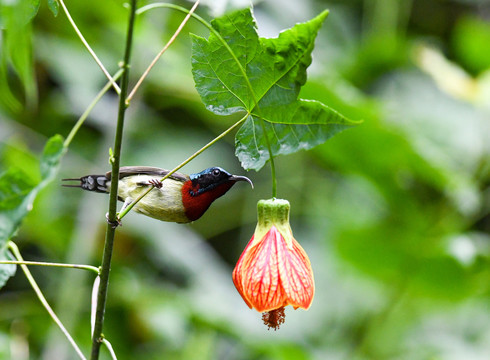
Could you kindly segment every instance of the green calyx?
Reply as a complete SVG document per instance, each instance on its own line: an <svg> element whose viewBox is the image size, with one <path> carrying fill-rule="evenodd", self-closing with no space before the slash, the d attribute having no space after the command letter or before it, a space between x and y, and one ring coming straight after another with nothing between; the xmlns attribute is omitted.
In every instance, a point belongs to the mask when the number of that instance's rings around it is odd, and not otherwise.
<svg viewBox="0 0 490 360"><path fill-rule="evenodd" d="M257 205L258 221L257 226L255 230L254 237L255 242L259 242L274 225L278 231L279 231L285 240L289 248L292 249L293 237L291 228L289 222L290 203L286 200L282 199L270 199L266 200L260 200Z"/></svg>
<svg viewBox="0 0 490 360"><path fill-rule="evenodd" d="M287 200L281 199L270 199L266 200L260 200L257 205L258 219L258 225L261 225L270 227L271 224L285 223L289 224L289 218L290 204Z"/></svg>

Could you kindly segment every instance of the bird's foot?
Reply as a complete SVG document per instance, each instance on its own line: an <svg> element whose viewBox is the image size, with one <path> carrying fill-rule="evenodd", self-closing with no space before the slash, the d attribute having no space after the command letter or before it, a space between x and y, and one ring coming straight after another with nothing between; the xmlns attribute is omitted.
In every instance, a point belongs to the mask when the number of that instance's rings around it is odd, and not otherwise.
<svg viewBox="0 0 490 360"><path fill-rule="evenodd" d="M163 184L161 180L157 179L152 179L148 181L150 185L153 185L154 187L159 189L162 188Z"/></svg>
<svg viewBox="0 0 490 360"><path fill-rule="evenodd" d="M112 221L109 218L109 213L106 213L106 219L108 224L114 229L118 227L118 226L122 226L122 223L118 217L116 217L116 220Z"/></svg>

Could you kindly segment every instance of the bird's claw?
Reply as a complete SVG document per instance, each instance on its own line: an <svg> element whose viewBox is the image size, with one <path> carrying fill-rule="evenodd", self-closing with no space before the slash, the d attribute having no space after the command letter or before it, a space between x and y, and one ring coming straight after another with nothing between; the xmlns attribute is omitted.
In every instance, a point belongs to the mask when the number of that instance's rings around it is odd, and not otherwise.
<svg viewBox="0 0 490 360"><path fill-rule="evenodd" d="M122 223L118 217L116 217L116 220L112 221L109 218L109 213L106 213L106 219L108 224L114 229L118 227L118 226L122 226Z"/></svg>
<svg viewBox="0 0 490 360"><path fill-rule="evenodd" d="M149 184L153 185L154 187L159 189L162 188L163 184L161 180L157 179L151 179L150 181L149 179Z"/></svg>

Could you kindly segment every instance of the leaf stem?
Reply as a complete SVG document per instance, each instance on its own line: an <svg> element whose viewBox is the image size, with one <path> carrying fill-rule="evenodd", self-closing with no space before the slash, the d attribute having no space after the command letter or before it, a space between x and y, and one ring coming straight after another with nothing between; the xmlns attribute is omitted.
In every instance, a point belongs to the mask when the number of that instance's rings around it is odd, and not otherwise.
<svg viewBox="0 0 490 360"><path fill-rule="evenodd" d="M100 286L98 287L97 302L92 342L91 360L96 360L99 358L100 346L103 340L102 334L110 271L115 235L115 228L110 223L116 221L118 181L112 181L111 183L108 222L106 230L106 234L100 274ZM131 55L134 27L136 7L137 0L131 0L126 38L124 57L123 62L121 67L123 71L121 82L121 90L119 96L119 105L114 147L114 155L112 163L112 175L114 179L119 179L119 172L122 141L125 113L127 107L125 101L128 89L129 77L129 66Z"/></svg>
<svg viewBox="0 0 490 360"><path fill-rule="evenodd" d="M5 260L0 260L0 264L13 264L20 265L41 266L52 267L69 268L87 270L94 272L98 274L100 269L94 266L77 264L59 263L44 262L26 261L21 260L23 261L17 260L19 261Z"/></svg>
<svg viewBox="0 0 490 360"><path fill-rule="evenodd" d="M161 179L162 182L172 175L173 173L177 171L195 158L218 141L224 137L245 121L249 115L248 113L234 124L211 141L205 145L181 163L173 169ZM136 204L154 188L153 184L144 192L139 196L120 213L118 215L118 220L121 220Z"/></svg>
<svg viewBox="0 0 490 360"><path fill-rule="evenodd" d="M106 69L100 60L85 39L75 23L63 1L64 0L59 0L59 1L68 20L83 44L94 59L105 75L111 83L117 93L120 94L120 89L113 78Z"/></svg>
<svg viewBox="0 0 490 360"><path fill-rule="evenodd" d="M272 198L276 198L277 196L277 182L276 177L275 166L274 157L272 152L272 148L268 137L263 118L259 115L259 121L266 141L266 145L269 153L269 157L271 170L272 186ZM258 112L260 113L260 110L257 105Z"/></svg>
<svg viewBox="0 0 490 360"><path fill-rule="evenodd" d="M63 144L64 148L68 148L71 142L78 131L83 124L86 119L95 106L102 97L111 87L113 82L119 78L122 75L123 71L121 68L113 77L111 77L112 81L109 81L101 90L92 101L80 117L77 122L73 127Z"/></svg>
<svg viewBox="0 0 490 360"><path fill-rule="evenodd" d="M126 104L128 105L136 92L143 81L147 76L152 68L163 54L175 40L196 9L200 1L201 0L197 0L193 6L179 26L173 35L170 39L162 49L156 56L148 67L142 75L132 90L126 100Z"/></svg>
<svg viewBox="0 0 490 360"><path fill-rule="evenodd" d="M79 358L85 360L85 357L76 343L64 326L50 306L36 282L25 263L24 259L23 259L17 246L14 242L10 241L8 243L8 247L16 259L19 261L21 269L22 269L28 281L35 292L37 296L41 303L48 313L53 320L58 326L70 343L76 352Z"/></svg>

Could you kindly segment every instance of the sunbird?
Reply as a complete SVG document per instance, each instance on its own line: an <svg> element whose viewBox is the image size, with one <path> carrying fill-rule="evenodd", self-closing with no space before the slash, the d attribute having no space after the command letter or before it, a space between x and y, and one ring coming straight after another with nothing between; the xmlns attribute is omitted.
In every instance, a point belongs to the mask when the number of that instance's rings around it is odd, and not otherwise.
<svg viewBox="0 0 490 360"><path fill-rule="evenodd" d="M139 195L147 190L150 185L155 187L132 208L137 212L162 221L181 223L188 223L199 219L211 205L213 201L225 194L237 181L246 181L253 187L252 181L244 176L233 175L219 167L212 167L191 175L175 172L162 182L161 179L170 172L162 168L142 166L120 167L118 189L118 197L120 201L124 201L123 209L133 202ZM111 171L104 175L88 175L77 178L61 179L65 181L79 181L79 184L62 184L67 187L77 187L84 190L102 193L110 193Z"/></svg>

